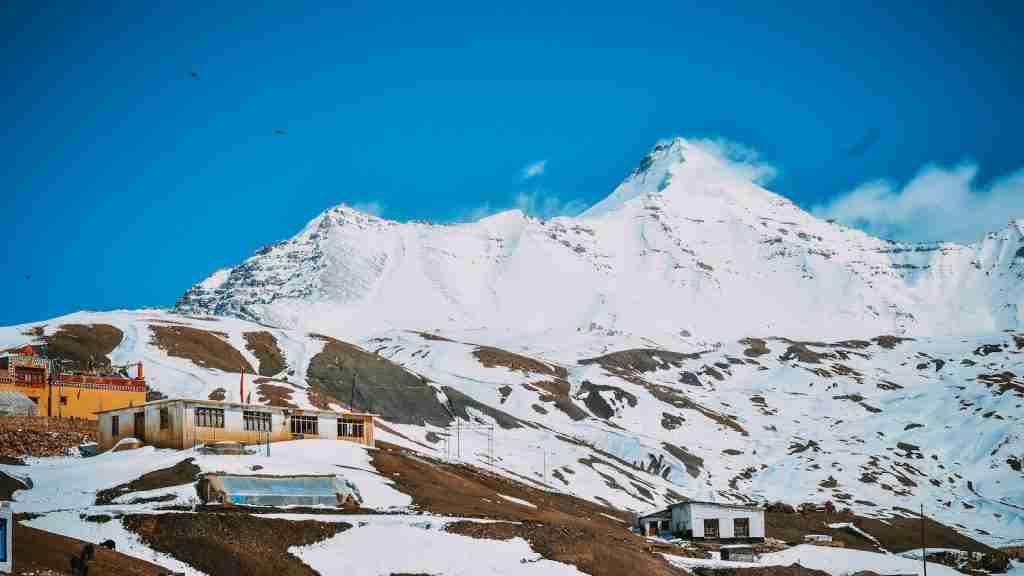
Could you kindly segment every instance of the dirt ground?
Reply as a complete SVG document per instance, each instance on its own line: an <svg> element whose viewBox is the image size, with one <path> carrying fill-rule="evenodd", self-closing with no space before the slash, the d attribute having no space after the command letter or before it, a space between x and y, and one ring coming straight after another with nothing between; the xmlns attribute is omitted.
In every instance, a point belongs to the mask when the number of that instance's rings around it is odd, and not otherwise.
<svg viewBox="0 0 1024 576"><path fill-rule="evenodd" d="M788 542L802 542L804 534L829 534L836 540L843 542L847 548L875 551L879 548L872 541L849 530L827 528L827 524L852 522L855 526L878 539L881 546L891 552L900 553L920 547L920 518L896 517L881 520L851 515L816 513L803 514L776 512L767 512L766 517L767 533L772 537ZM975 552L992 553L993 549L959 533L945 525L926 519L925 534L928 547L961 549Z"/></svg>
<svg viewBox="0 0 1024 576"><path fill-rule="evenodd" d="M70 367L82 370L92 368L102 370L110 366L109 354L120 344L123 338L123 332L114 326L103 324L82 325L74 324L62 325L53 335L43 338L45 353L51 357L60 357L71 362Z"/></svg>
<svg viewBox="0 0 1024 576"><path fill-rule="evenodd" d="M122 520L124 527L137 534L150 548L167 553L205 573L213 575L243 574L249 576L312 576L318 574L287 551L290 547L314 544L352 527L345 523L328 523L309 520L297 521L264 518L243 514L202 514L168 513L159 515L127 515Z"/></svg>
<svg viewBox="0 0 1024 576"><path fill-rule="evenodd" d="M97 434L97 421L54 418L42 416L1 416L0 421L0 456L16 459L26 456L60 456L72 452L77 453L77 448L81 443L96 440Z"/></svg>
<svg viewBox="0 0 1024 576"><path fill-rule="evenodd" d="M21 481L3 472L0 472L0 501L13 501L13 493L18 490L28 489L27 485Z"/></svg>
<svg viewBox="0 0 1024 576"><path fill-rule="evenodd" d="M532 548L546 558L576 565L580 570L596 576L612 576L630 573L656 576L683 574L650 551L645 539L628 531L629 519L627 514L566 495L546 492L474 468L431 461L379 441L378 450L372 455L375 468L396 483L399 490L411 495L416 506L423 510L438 514L506 520L520 524L505 523L485 524L462 522L451 525L449 531L479 538L506 539L518 536L530 542ZM533 503L537 508L518 505L497 495L501 494Z"/></svg>
<svg viewBox="0 0 1024 576"><path fill-rule="evenodd" d="M247 374L254 374L255 370L240 352L215 333L185 326L152 324L150 327L155 345L170 356L187 359L200 366L234 373L243 368Z"/></svg>
<svg viewBox="0 0 1024 576"><path fill-rule="evenodd" d="M275 376L287 367L283 353L280 349L275 338L270 332L264 331L257 332L245 332L246 348L255 355L259 361L258 374L266 377Z"/></svg>
<svg viewBox="0 0 1024 576"><path fill-rule="evenodd" d="M691 571L698 576L830 576L827 572L820 571L794 565L787 567L742 568L713 569L705 568L695 568ZM878 576L877 574L871 573L859 573L855 576Z"/></svg>
<svg viewBox="0 0 1024 576"><path fill-rule="evenodd" d="M50 533L16 523L14 538L16 544L14 548L14 574L25 575L71 575L71 558L80 555L86 542ZM89 576L160 576L169 574L169 571L151 563L96 546L96 557L89 565Z"/></svg>
<svg viewBox="0 0 1024 576"><path fill-rule="evenodd" d="M478 346L472 353L482 365L489 368L494 367L504 367L518 372L540 374L562 379L567 378L568 372L564 367L548 364L532 358L516 354L497 348L486 346Z"/></svg>
<svg viewBox="0 0 1024 576"><path fill-rule="evenodd" d="M113 499L128 493L149 490L172 487L195 482L201 469L193 463L193 459L189 458L171 467L150 472L130 482L97 492L96 505L106 505L111 503Z"/></svg>

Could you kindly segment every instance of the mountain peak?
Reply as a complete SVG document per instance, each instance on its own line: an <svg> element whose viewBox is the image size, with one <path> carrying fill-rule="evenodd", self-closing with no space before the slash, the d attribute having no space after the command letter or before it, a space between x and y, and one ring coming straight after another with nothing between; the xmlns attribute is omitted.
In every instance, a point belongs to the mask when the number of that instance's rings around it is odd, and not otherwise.
<svg viewBox="0 0 1024 576"><path fill-rule="evenodd" d="M619 210L635 198L657 193L668 198L716 198L720 200L750 202L755 205L777 206L782 198L762 188L759 184L774 174L774 169L759 163L754 152L739 145L724 141L692 140L678 137L661 141L642 159L638 167L607 197L583 213L581 217L600 217Z"/></svg>

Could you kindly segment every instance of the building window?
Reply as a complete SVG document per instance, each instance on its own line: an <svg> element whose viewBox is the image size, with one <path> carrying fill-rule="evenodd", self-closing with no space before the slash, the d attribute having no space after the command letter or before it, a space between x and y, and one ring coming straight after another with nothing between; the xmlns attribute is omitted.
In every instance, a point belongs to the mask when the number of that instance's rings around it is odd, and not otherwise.
<svg viewBox="0 0 1024 576"><path fill-rule="evenodd" d="M63 405L67 405L68 403L68 397L66 396L61 396L60 399L60 404Z"/></svg>
<svg viewBox="0 0 1024 576"><path fill-rule="evenodd" d="M719 538L719 519L704 519L704 538Z"/></svg>
<svg viewBox="0 0 1024 576"><path fill-rule="evenodd" d="M119 436L119 416L112 416L111 421L111 432L112 436Z"/></svg>
<svg viewBox="0 0 1024 576"><path fill-rule="evenodd" d="M318 417L314 416L292 416L290 425L292 434L299 434L318 435Z"/></svg>
<svg viewBox="0 0 1024 576"><path fill-rule="evenodd" d="M269 432L271 429L271 413L267 412L245 410L243 414L244 431L254 431Z"/></svg>
<svg viewBox="0 0 1024 576"><path fill-rule="evenodd" d="M734 537L739 538L749 538L750 536L749 518L736 518L734 521Z"/></svg>
<svg viewBox="0 0 1024 576"><path fill-rule="evenodd" d="M170 416L168 408L165 407L160 409L160 430L170 429Z"/></svg>
<svg viewBox="0 0 1024 576"><path fill-rule="evenodd" d="M345 438L363 438L365 427L363 420L359 419L345 418L339 418L337 422L338 426L338 436Z"/></svg>
<svg viewBox="0 0 1024 576"><path fill-rule="evenodd" d="M195 424L197 427L218 428L224 428L224 410L219 408L199 407L195 407Z"/></svg>

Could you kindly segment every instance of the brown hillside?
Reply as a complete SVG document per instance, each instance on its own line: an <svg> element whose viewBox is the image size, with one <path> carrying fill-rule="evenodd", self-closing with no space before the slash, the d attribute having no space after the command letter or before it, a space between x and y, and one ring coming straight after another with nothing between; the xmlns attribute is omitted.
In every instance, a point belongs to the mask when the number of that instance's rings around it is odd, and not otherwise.
<svg viewBox="0 0 1024 576"><path fill-rule="evenodd" d="M174 325L150 325L154 344L170 356L187 359L200 366L230 372L238 372L241 368L251 375L256 372L241 353L225 340L211 332L190 327Z"/></svg>

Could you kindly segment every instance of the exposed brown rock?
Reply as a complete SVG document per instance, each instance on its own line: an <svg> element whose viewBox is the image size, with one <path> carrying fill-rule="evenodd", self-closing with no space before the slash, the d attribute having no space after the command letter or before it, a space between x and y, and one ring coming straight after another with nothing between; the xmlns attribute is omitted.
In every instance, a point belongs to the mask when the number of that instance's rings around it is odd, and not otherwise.
<svg viewBox="0 0 1024 576"><path fill-rule="evenodd" d="M97 421L41 417L37 416L18 416L16 417L0 417L0 456L10 458L19 458L27 456L45 457L66 455L70 453L77 453L77 448L81 443L97 441Z"/></svg>
<svg viewBox="0 0 1024 576"><path fill-rule="evenodd" d="M166 513L157 515L128 515L123 518L124 527L138 535L147 546L170 555L207 574L243 574L255 576L314 576L318 574L289 552L290 547L308 545L322 541L350 528L351 524L319 522L310 520L294 521L266 518L245 514L211 514Z"/></svg>
<svg viewBox="0 0 1024 576"><path fill-rule="evenodd" d="M611 372L622 371L640 373L668 369L672 367L681 368L687 360L695 360L700 358L700 353L687 354L655 349L631 349L614 352L597 357L579 360L579 364L598 364Z"/></svg>
<svg viewBox="0 0 1024 576"><path fill-rule="evenodd" d="M71 363L70 367L82 370L97 370L105 373L110 367L109 354L123 341L123 331L111 325L103 324L82 325L78 324L62 325L53 335L41 337L43 353L49 357L62 358Z"/></svg>
<svg viewBox="0 0 1024 576"><path fill-rule="evenodd" d="M274 381L263 378L259 378L253 381L257 388L259 402L265 404L278 407L294 408L298 407L292 402L293 388L282 386L273 383Z"/></svg>
<svg viewBox="0 0 1024 576"><path fill-rule="evenodd" d="M188 458L170 467L149 472L132 481L110 488L99 491L96 496L96 505L108 505L116 498L129 493L167 488L194 483L200 471L199 467L195 465L192 458Z"/></svg>
<svg viewBox="0 0 1024 576"><path fill-rule="evenodd" d="M542 374L561 379L567 378L568 372L564 367L546 363L536 359L488 346L477 346L472 353L482 365L489 368L496 367L502 367L529 374Z"/></svg>
<svg viewBox="0 0 1024 576"><path fill-rule="evenodd" d="M354 409L362 411L372 411L394 423L422 425L425 421L435 425L446 425L453 419L449 410L438 401L436 392L426 380L387 359L358 347L327 336L312 335L325 341L324 350L312 358L307 369L307 379L312 391L341 400L346 405L355 404Z"/></svg>
<svg viewBox="0 0 1024 576"><path fill-rule="evenodd" d="M745 346L744 355L751 357L758 357L769 353L770 351L765 340L754 338L748 338L738 341Z"/></svg>
<svg viewBox="0 0 1024 576"><path fill-rule="evenodd" d="M372 455L375 469L395 482L399 490L411 495L417 508L435 514L493 519L504 521L490 524L459 522L449 526L448 531L478 538L506 539L518 536L527 540L533 549L546 558L576 565L581 571L598 576L616 576L629 573L663 576L683 574L650 550L643 538L627 531L630 519L627 514L564 494L541 490L472 467L449 464L418 456L412 458L402 449L380 442ZM537 508L510 505L495 495L500 493L533 503ZM620 523L604 515L620 518Z"/></svg>
<svg viewBox="0 0 1024 576"><path fill-rule="evenodd" d="M246 343L246 347L259 361L258 373L262 376L271 377L281 372L287 367L284 356L278 345L276 338L269 331L259 331L257 332L247 332L243 334Z"/></svg>
<svg viewBox="0 0 1024 576"><path fill-rule="evenodd" d="M229 343L215 333L186 326L150 324L154 344L170 356L187 359L200 366L230 372L238 372L242 370L251 375L256 372L242 354Z"/></svg>

